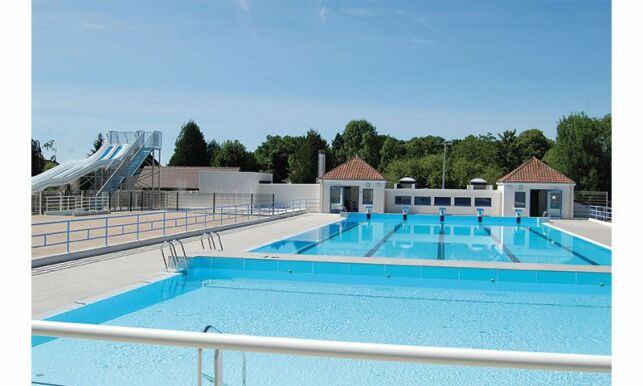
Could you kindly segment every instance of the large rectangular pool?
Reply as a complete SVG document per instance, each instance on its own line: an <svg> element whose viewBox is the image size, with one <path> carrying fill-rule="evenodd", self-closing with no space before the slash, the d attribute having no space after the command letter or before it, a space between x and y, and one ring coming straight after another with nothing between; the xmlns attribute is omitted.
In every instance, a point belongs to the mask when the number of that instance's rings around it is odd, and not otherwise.
<svg viewBox="0 0 643 386"><path fill-rule="evenodd" d="M210 323L223 333L433 346L609 355L611 342L611 275L603 273L574 273L574 281L525 282L522 272L505 270L502 276L490 269L499 280L491 281L478 270L458 271L454 268L292 261L276 259L204 258L191 258L187 274L175 276L54 316L50 320L111 325L199 331ZM604 385L610 383L610 375L572 372L538 371L395 363L247 353L247 385L456 385ZM32 351L32 378L35 385L196 385L196 350L69 339L34 337ZM225 385L241 385L241 353L223 352ZM212 376L212 352L206 352L204 373Z"/></svg>
<svg viewBox="0 0 643 386"><path fill-rule="evenodd" d="M259 253L272 253L366 257L401 258L497 262L584 265L611 265L611 251L604 247L548 226L538 218L523 218L519 224L515 218L501 217L483 217L481 223L475 216L446 216L441 222L439 216L419 215L409 215L405 221L401 215L385 215L375 214L367 221L365 214L350 214L340 221L250 250Z"/></svg>

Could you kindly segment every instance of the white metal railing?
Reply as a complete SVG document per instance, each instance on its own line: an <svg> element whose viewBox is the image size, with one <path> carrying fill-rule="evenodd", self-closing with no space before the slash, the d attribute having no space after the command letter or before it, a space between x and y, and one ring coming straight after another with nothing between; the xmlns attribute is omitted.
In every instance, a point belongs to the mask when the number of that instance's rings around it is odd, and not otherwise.
<svg viewBox="0 0 643 386"><path fill-rule="evenodd" d="M199 350L208 349L216 350L214 379L215 385L223 385L222 350L266 353L398 362L408 362L432 364L540 370L611 373L612 362L611 356L599 355L473 349L383 344L272 337L223 334L205 334L197 332L72 323L32 320L32 335L54 337L84 339L190 348ZM202 366L197 362L197 378L201 376Z"/></svg>
<svg viewBox="0 0 643 386"><path fill-rule="evenodd" d="M43 213L54 211L78 211L101 210L107 209L109 205L109 197L105 195L97 196L69 195L60 195L58 196L49 196L45 197L44 209L42 208Z"/></svg>
<svg viewBox="0 0 643 386"><path fill-rule="evenodd" d="M612 221L612 208L604 206L599 206L590 205L588 208L588 217L591 218L603 221L610 222Z"/></svg>
<svg viewBox="0 0 643 386"><path fill-rule="evenodd" d="M69 220L32 223L32 250L61 246L65 246L64 252L59 249L46 249L52 253L71 252L74 246L86 249L112 245L124 242L178 234L201 230L205 232L209 228L231 224L247 222L263 218L278 216L300 211L315 210L319 204L319 200L302 199L280 202L250 203L246 204L205 208L183 209L176 211L157 211L115 216L91 217ZM84 242L95 240L93 245L89 245ZM129 240L122 238L129 235Z"/></svg>

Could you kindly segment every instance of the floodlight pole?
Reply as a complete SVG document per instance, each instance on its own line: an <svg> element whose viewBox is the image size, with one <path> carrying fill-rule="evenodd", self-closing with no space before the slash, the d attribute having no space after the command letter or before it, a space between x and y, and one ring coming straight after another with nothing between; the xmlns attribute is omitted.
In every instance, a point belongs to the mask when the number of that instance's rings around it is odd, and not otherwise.
<svg viewBox="0 0 643 386"><path fill-rule="evenodd" d="M442 183L442 188L444 191L445 187L445 183L446 167L446 155L447 145L450 145L450 143L445 141L442 145L443 145L444 149L443 154L443 164Z"/></svg>

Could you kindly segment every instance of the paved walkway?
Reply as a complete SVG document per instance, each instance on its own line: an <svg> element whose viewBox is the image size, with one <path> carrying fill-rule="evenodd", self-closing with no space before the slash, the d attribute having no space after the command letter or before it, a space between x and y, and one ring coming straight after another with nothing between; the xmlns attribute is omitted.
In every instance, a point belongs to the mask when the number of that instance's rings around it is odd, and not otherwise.
<svg viewBox="0 0 643 386"><path fill-rule="evenodd" d="M606 225L595 221L585 220L551 220L550 222L553 226L563 230L611 247L612 231L611 225Z"/></svg>
<svg viewBox="0 0 643 386"><path fill-rule="evenodd" d="M158 245L145 247L38 268L32 270L32 317L40 318L82 305L93 300L97 297L102 297L131 288L144 285L151 281L166 277ZM225 251L236 253L278 239L339 220L339 214L305 214L286 219L220 232ZM201 249L200 239L198 237L184 240L187 255L207 254Z"/></svg>

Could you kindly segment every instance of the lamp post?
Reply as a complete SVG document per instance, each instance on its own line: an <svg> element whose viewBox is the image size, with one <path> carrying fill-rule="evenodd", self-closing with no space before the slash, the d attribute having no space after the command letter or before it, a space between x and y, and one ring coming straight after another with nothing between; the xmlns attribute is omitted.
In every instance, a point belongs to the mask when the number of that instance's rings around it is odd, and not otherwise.
<svg viewBox="0 0 643 386"><path fill-rule="evenodd" d="M450 142L446 141L442 143L442 144L444 148L443 155L443 164L442 183L442 188L444 191L445 187L445 183L446 167L446 154L447 146L451 144Z"/></svg>

